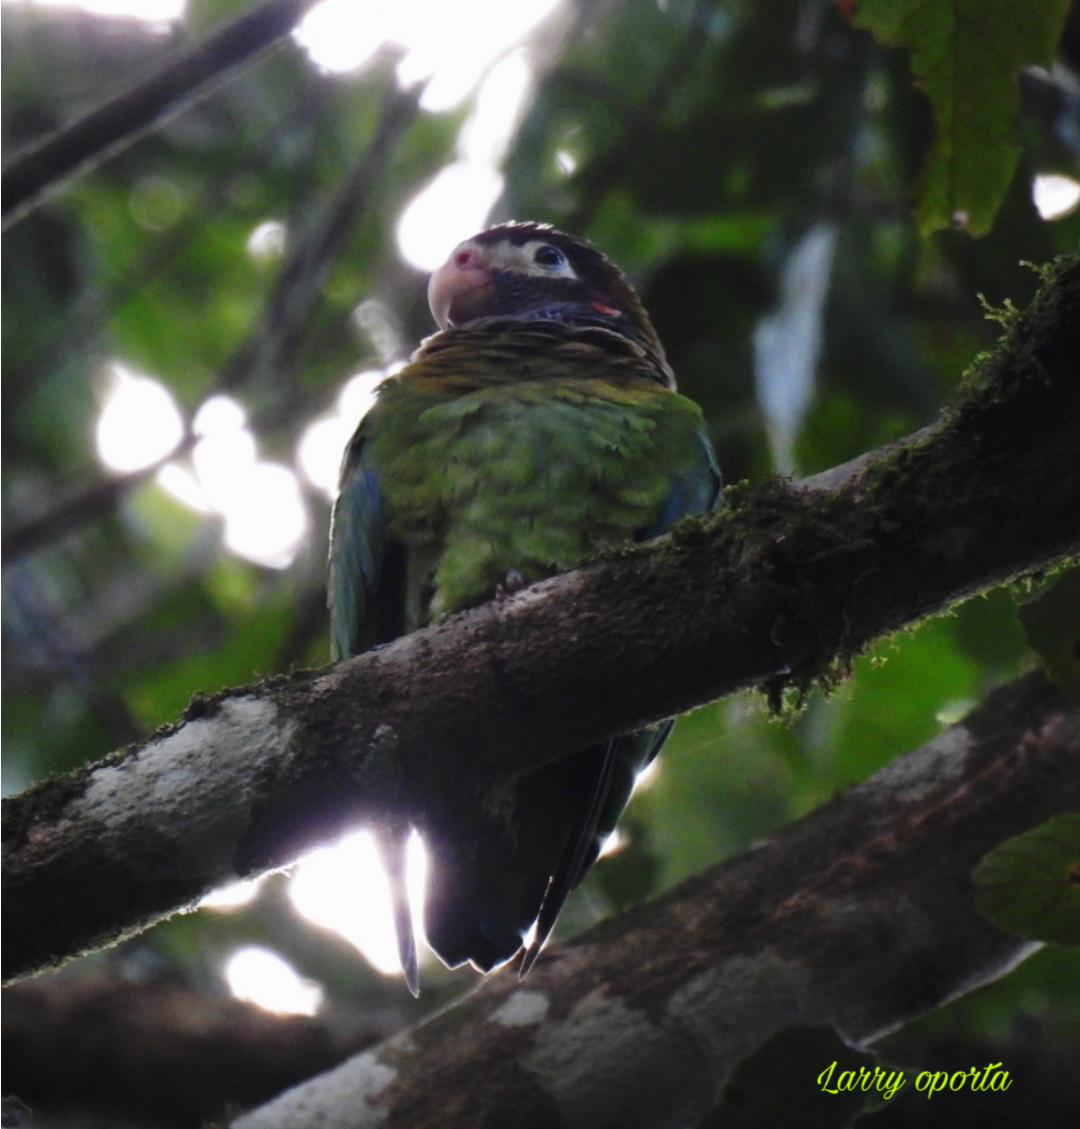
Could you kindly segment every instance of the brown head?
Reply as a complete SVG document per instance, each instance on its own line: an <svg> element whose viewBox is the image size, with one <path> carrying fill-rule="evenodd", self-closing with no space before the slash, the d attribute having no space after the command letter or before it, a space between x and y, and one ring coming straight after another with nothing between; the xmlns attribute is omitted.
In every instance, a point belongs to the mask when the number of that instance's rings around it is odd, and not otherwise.
<svg viewBox="0 0 1080 1129"><path fill-rule="evenodd" d="M602 327L634 341L646 349L665 373L669 372L659 340L643 306L624 274L591 244L547 225L533 222L513 222L494 226L458 245L445 264L433 273L428 288L429 306L441 330L465 327L488 318L519 318L557 321L572 326Z"/></svg>

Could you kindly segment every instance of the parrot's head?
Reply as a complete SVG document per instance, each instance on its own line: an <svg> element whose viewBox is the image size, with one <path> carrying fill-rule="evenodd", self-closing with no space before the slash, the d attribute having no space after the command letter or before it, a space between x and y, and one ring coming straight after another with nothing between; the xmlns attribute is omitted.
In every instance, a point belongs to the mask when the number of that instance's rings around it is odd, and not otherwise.
<svg viewBox="0 0 1080 1129"><path fill-rule="evenodd" d="M665 377L670 374L663 351L647 313L622 271L589 243L542 223L512 222L494 226L456 246L446 263L431 276L427 295L432 313L441 330L461 328L485 318L519 318L552 320L575 326L600 326L641 344L656 360Z"/></svg>

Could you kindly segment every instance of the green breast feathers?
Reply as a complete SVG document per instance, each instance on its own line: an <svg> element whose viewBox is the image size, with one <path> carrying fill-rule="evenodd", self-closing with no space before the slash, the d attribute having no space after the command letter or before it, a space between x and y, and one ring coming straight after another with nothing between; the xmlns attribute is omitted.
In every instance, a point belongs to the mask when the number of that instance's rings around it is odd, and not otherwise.
<svg viewBox="0 0 1080 1129"><path fill-rule="evenodd" d="M674 485L700 475L708 488L708 460L700 436L704 424L696 404L618 365L612 378L597 379L596 370L608 358L600 347L583 348L562 373L556 357L521 371L496 349L489 361L465 336L458 350L445 350L444 363L456 352L464 374L456 378L428 372L423 353L401 376L386 385L365 427L370 447L364 456L378 472L387 512L389 537L409 549L414 605L407 610L408 630L433 617L489 600L511 567L528 583L566 569L597 548L654 536L670 505Z"/></svg>

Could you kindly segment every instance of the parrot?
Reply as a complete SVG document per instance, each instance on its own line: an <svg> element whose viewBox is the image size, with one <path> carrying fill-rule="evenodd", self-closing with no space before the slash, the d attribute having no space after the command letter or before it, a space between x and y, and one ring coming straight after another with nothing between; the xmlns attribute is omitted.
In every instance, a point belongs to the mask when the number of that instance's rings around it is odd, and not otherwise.
<svg viewBox="0 0 1080 1129"><path fill-rule="evenodd" d="M427 298L438 331L424 340L405 366L385 379L345 450L332 517L327 581L332 658L341 660L571 568L597 549L658 538L686 516L703 514L722 502L721 474L701 409L676 391L675 378L648 315L624 273L589 242L539 222L506 222L462 242L430 279ZM520 976L528 972L553 928L568 895L591 867L629 800L635 777L655 758L674 724L668 721L588 748L515 778L508 794L414 817L429 856L422 927L428 945L449 969L465 964L487 973L521 954ZM410 992L418 994L416 944L404 884L404 835L413 829L392 821L377 834L391 882L401 961Z"/></svg>

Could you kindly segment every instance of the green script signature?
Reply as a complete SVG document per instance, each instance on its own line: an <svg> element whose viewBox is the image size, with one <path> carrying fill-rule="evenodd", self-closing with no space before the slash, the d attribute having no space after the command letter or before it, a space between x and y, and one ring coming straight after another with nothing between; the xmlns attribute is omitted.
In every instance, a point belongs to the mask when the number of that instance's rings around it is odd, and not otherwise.
<svg viewBox="0 0 1080 1129"><path fill-rule="evenodd" d="M1011 1086L1012 1080L1000 1062L989 1064L981 1070L973 1067L966 1071L922 1071L914 1079L915 1089L929 1096L945 1090L958 1091L965 1089L1003 1091ZM836 1060L818 1076L817 1081L823 1092L833 1094L849 1091L880 1091L888 1100L908 1082L903 1072L879 1067L861 1067L857 1070L843 1070L833 1078L837 1065Z"/></svg>

